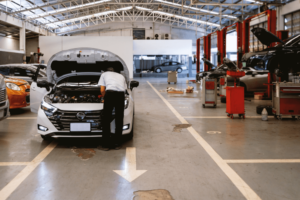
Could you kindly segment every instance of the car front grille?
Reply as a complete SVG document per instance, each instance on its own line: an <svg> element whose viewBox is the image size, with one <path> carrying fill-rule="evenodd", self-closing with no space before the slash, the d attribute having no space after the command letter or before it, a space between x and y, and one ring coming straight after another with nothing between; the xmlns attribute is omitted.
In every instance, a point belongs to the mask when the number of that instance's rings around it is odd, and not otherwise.
<svg viewBox="0 0 300 200"><path fill-rule="evenodd" d="M0 102L5 101L6 97L6 89L0 89Z"/></svg>
<svg viewBox="0 0 300 200"><path fill-rule="evenodd" d="M30 96L28 96L30 95L26 96L26 102L29 103L30 103Z"/></svg>
<svg viewBox="0 0 300 200"><path fill-rule="evenodd" d="M74 123L83 122L91 123L92 131L95 130L102 130L102 126L101 122L103 110L91 111L68 111L58 110L53 114L54 115L47 118L51 121L51 123L58 129L56 130L65 131L70 131L70 123ZM78 119L76 115L80 112L85 114L85 116L83 120Z"/></svg>
<svg viewBox="0 0 300 200"><path fill-rule="evenodd" d="M30 87L29 89L25 89L25 92L30 92Z"/></svg>

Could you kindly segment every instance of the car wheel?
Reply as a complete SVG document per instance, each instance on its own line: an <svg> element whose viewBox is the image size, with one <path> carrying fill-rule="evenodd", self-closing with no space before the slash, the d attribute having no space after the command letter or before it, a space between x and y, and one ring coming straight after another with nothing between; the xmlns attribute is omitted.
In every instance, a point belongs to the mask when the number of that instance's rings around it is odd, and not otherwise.
<svg viewBox="0 0 300 200"><path fill-rule="evenodd" d="M161 73L163 71L159 68L158 68L154 71L157 73Z"/></svg>
<svg viewBox="0 0 300 200"><path fill-rule="evenodd" d="M52 140L52 137L45 135L41 135L42 139L48 141Z"/></svg>
<svg viewBox="0 0 300 200"><path fill-rule="evenodd" d="M177 72L180 73L182 72L182 68L177 68Z"/></svg>
<svg viewBox="0 0 300 200"><path fill-rule="evenodd" d="M247 92L247 87L244 83L240 82L240 86L243 87L244 87L244 94L246 97L246 95L248 91Z"/></svg>

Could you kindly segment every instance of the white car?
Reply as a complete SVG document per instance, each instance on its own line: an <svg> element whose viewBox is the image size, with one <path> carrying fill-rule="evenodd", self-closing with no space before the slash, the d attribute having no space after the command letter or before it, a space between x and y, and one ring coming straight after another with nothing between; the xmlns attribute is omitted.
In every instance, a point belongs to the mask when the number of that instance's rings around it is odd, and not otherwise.
<svg viewBox="0 0 300 200"><path fill-rule="evenodd" d="M102 133L103 103L100 103L100 87L98 84L101 74L108 67L113 67L116 71L120 71L125 77L128 87L125 96L125 102L123 134L133 138L134 104L132 89L139 86L139 82L135 81L129 82L129 71L124 61L119 57L111 52L90 48L74 48L76 49L65 50L57 53L51 57L47 65L47 73L48 81L32 82L30 90L31 93L30 98L32 112L38 113L37 124L38 132L43 139L55 138L84 137L102 137ZM111 132L114 133L115 127L114 112L111 121Z"/></svg>

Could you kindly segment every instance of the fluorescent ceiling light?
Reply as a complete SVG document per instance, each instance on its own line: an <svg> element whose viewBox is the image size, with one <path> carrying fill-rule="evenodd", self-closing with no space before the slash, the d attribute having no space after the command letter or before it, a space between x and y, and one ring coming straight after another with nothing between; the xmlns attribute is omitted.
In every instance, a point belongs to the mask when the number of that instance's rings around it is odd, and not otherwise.
<svg viewBox="0 0 300 200"><path fill-rule="evenodd" d="M132 9L132 6L128 6L130 7L119 8L121 9L116 9L117 11L121 11L128 10Z"/></svg>
<svg viewBox="0 0 300 200"><path fill-rule="evenodd" d="M142 7L136 6L136 8L140 10L151 11L153 9L150 9Z"/></svg>
<svg viewBox="0 0 300 200"><path fill-rule="evenodd" d="M10 38L13 36L9 35L6 37Z"/></svg>
<svg viewBox="0 0 300 200"><path fill-rule="evenodd" d="M195 19L193 18L185 17L178 15L173 14L160 11L155 11L151 10L150 12L157 14L158 14L171 17L181 19L183 20L195 22L203 24L211 25L213 26L220 27L220 25L218 24L204 21Z"/></svg>
<svg viewBox="0 0 300 200"><path fill-rule="evenodd" d="M245 0L247 1L259 4L263 4L263 3L258 1L252 0Z"/></svg>
<svg viewBox="0 0 300 200"><path fill-rule="evenodd" d="M93 2L80 5L68 7L67 8L63 8L50 11L38 14L31 15L27 17L27 19L40 18L44 16L49 15L54 14L58 12L64 12L78 8L84 8L88 6L101 4L107 2L111 0L100 0L102 1Z"/></svg>
<svg viewBox="0 0 300 200"><path fill-rule="evenodd" d="M203 9L198 8L185 5L183 5L184 8L186 8L198 11L204 12L206 13L218 15L220 13L213 11L211 11ZM163 3L177 6L181 7L183 6L180 4L171 2L163 0L157 0L155 1L161 2ZM228 15L221 15L223 16L235 19L237 19L237 17Z"/></svg>
<svg viewBox="0 0 300 200"><path fill-rule="evenodd" d="M97 17L99 16L106 15L118 12L116 11L106 11L99 13L85 16L72 19L69 19L55 22L46 24L44 25L57 25L62 24L69 23L77 21L82 20L93 17Z"/></svg>
<svg viewBox="0 0 300 200"><path fill-rule="evenodd" d="M118 10L106 11L100 13L94 14L93 14L85 16L72 19L69 19L55 22L46 24L47 25L52 27L57 26L59 25L73 22L86 19L88 18L101 16L110 14L115 13L121 11L129 10L132 9L132 6L128 6L130 7L125 7L117 9Z"/></svg>

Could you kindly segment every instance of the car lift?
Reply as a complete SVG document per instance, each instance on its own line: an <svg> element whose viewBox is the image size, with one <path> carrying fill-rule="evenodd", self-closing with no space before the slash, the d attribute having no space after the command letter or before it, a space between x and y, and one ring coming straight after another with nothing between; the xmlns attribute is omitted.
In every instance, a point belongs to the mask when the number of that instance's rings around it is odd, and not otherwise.
<svg viewBox="0 0 300 200"><path fill-rule="evenodd" d="M266 10L266 11L250 17L243 21L243 27L242 46L242 52L243 56L244 54L249 52L249 48L250 32L250 21L254 18L263 15L267 15L268 19L267 18L268 26L268 31L276 35L276 10ZM266 94L267 92L267 99L271 99L272 86L273 78L273 73L272 75L269 71L268 76L268 83L266 84L268 87ZM268 47L271 47L275 45L276 44L272 44Z"/></svg>

